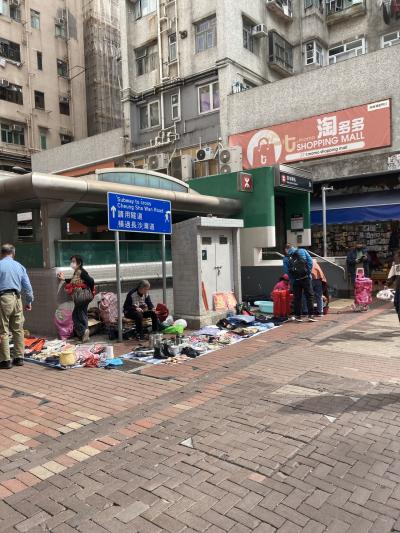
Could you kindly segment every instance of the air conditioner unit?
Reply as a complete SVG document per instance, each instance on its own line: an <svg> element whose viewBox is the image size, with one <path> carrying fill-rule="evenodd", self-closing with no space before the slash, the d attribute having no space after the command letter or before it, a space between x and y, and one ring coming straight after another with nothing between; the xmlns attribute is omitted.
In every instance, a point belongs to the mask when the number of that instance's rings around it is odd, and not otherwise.
<svg viewBox="0 0 400 533"><path fill-rule="evenodd" d="M187 181L193 178L193 161L192 156L186 154L179 156L173 157L171 161L171 170L170 174L174 177L183 181Z"/></svg>
<svg viewBox="0 0 400 533"><path fill-rule="evenodd" d="M206 161L214 159L214 153L213 149L209 147L198 149L196 155L196 160L199 162Z"/></svg>
<svg viewBox="0 0 400 533"><path fill-rule="evenodd" d="M64 25L65 21L65 19L63 18L56 18L56 24L59 25Z"/></svg>
<svg viewBox="0 0 400 533"><path fill-rule="evenodd" d="M6 79L0 79L0 87L9 87L10 84L8 80Z"/></svg>
<svg viewBox="0 0 400 533"><path fill-rule="evenodd" d="M151 170L157 170L164 169L168 168L169 158L168 154L164 153L161 153L159 154L152 155L148 157L148 168Z"/></svg>
<svg viewBox="0 0 400 533"><path fill-rule="evenodd" d="M10 0L9 4L11 5L9 6L15 6L17 7L21 5L21 0Z"/></svg>
<svg viewBox="0 0 400 533"><path fill-rule="evenodd" d="M242 153L242 148L238 146L239 147L233 147L221 150L219 154L220 169L220 173L224 173L237 172L243 170Z"/></svg>
<svg viewBox="0 0 400 533"><path fill-rule="evenodd" d="M11 130L16 132L23 133L24 131L24 127L20 125L16 124L14 124L11 126Z"/></svg>
<svg viewBox="0 0 400 533"><path fill-rule="evenodd" d="M69 98L64 96L62 97L60 97L60 102L66 104L70 103L69 102Z"/></svg>
<svg viewBox="0 0 400 533"><path fill-rule="evenodd" d="M252 29L252 36L256 38L259 38L267 36L267 29L266 25L262 24L261 24L254 26Z"/></svg>

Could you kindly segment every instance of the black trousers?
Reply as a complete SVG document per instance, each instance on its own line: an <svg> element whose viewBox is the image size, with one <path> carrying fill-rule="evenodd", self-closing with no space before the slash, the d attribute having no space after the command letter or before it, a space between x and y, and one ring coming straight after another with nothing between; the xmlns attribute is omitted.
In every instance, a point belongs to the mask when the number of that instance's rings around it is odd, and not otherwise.
<svg viewBox="0 0 400 533"><path fill-rule="evenodd" d="M88 328L88 307L89 303L85 303L83 304L75 304L72 315L74 330L76 336L81 339L84 335L85 332Z"/></svg>
<svg viewBox="0 0 400 533"><path fill-rule="evenodd" d="M400 288L398 288L395 293L394 304L398 316L400 322Z"/></svg>
<svg viewBox="0 0 400 533"><path fill-rule="evenodd" d="M300 317L302 313L302 305L303 293L306 300L307 305L308 315L311 316L314 314L313 297L312 283L310 278L306 278L293 281L294 307L295 317Z"/></svg>
<svg viewBox="0 0 400 533"><path fill-rule="evenodd" d="M152 331L159 331L159 326L160 326L158 318L156 314L153 310L149 310L141 312L135 310L131 310L125 313L125 317L134 320L136 326L136 330L139 335L143 334L143 318L151 318L152 322Z"/></svg>

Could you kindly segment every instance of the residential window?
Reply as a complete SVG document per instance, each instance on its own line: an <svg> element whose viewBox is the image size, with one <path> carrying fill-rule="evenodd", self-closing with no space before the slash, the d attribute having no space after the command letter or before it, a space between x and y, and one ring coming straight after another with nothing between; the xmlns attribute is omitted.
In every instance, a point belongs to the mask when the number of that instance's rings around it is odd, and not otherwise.
<svg viewBox="0 0 400 533"><path fill-rule="evenodd" d="M252 30L253 26L251 22L246 19L243 18L243 44L244 48L254 53L254 46L255 48L254 38L252 34Z"/></svg>
<svg viewBox="0 0 400 533"><path fill-rule="evenodd" d="M72 135L66 134L60 134L60 139L61 145L67 144L73 141L73 139Z"/></svg>
<svg viewBox="0 0 400 533"><path fill-rule="evenodd" d="M13 4L11 4L9 9L10 13L10 18L15 21L17 22L21 22L21 9L19 5Z"/></svg>
<svg viewBox="0 0 400 533"><path fill-rule="evenodd" d="M217 40L216 17L214 16L195 24L195 34L196 44L195 49L197 54L198 53L214 47L217 45Z"/></svg>
<svg viewBox="0 0 400 533"><path fill-rule="evenodd" d="M220 108L219 82L214 82L209 84L202 86L198 88L199 112L201 114L210 112L216 110Z"/></svg>
<svg viewBox="0 0 400 533"><path fill-rule="evenodd" d="M31 9L30 13L31 15L31 25L32 29L40 29L40 13L37 11Z"/></svg>
<svg viewBox="0 0 400 533"><path fill-rule="evenodd" d="M157 0L136 0L135 4L134 5L134 16L137 20L138 19L151 13L156 11L157 7Z"/></svg>
<svg viewBox="0 0 400 533"><path fill-rule="evenodd" d="M69 115L70 115L70 105L69 98L67 97L60 97L59 102L59 108L60 114Z"/></svg>
<svg viewBox="0 0 400 533"><path fill-rule="evenodd" d="M393 45L400 44L400 30L395 32L387 34L382 36L382 48L385 48Z"/></svg>
<svg viewBox="0 0 400 533"><path fill-rule="evenodd" d="M179 92L175 94L171 95L171 108L172 120L179 120L180 118L180 101Z"/></svg>
<svg viewBox="0 0 400 533"><path fill-rule="evenodd" d="M7 80L3 79L0 82L0 100L2 100L21 105L23 104L23 95L21 86L10 83Z"/></svg>
<svg viewBox="0 0 400 533"><path fill-rule="evenodd" d="M37 51L37 69L39 70L43 70L43 57L42 53L43 52Z"/></svg>
<svg viewBox="0 0 400 533"><path fill-rule="evenodd" d="M176 33L169 35L168 39L169 51L169 62L171 62L176 61L177 57L177 40Z"/></svg>
<svg viewBox="0 0 400 533"><path fill-rule="evenodd" d="M38 91L34 91L35 108L44 110L45 108L45 96L43 92Z"/></svg>
<svg viewBox="0 0 400 533"><path fill-rule="evenodd" d="M366 52L365 39L364 38L353 41L334 47L329 50L329 64L333 64L354 57L364 54Z"/></svg>
<svg viewBox="0 0 400 533"><path fill-rule="evenodd" d="M270 63L277 65L282 68L289 72L293 72L293 49L292 45L282 38L279 34L274 31L269 31L269 59Z"/></svg>
<svg viewBox="0 0 400 533"><path fill-rule="evenodd" d="M20 49L20 45L16 43L0 38L0 57L13 61L20 62L21 60Z"/></svg>
<svg viewBox="0 0 400 533"><path fill-rule="evenodd" d="M318 8L321 13L325 12L324 11L324 0L304 0L304 8L305 10L309 9L313 7Z"/></svg>
<svg viewBox="0 0 400 533"><path fill-rule="evenodd" d="M40 128L39 127L40 143L40 149L42 150L46 150L47 148L47 131Z"/></svg>
<svg viewBox="0 0 400 533"><path fill-rule="evenodd" d="M137 75L140 76L148 73L152 71L156 70L157 66L158 54L157 43L155 43L135 50L136 60L136 65Z"/></svg>
<svg viewBox="0 0 400 533"><path fill-rule="evenodd" d="M0 15L5 16L9 16L9 13L8 0L0 0Z"/></svg>
<svg viewBox="0 0 400 533"><path fill-rule="evenodd" d="M68 77L68 63L62 60L58 59L57 60L57 74L62 77Z"/></svg>
<svg viewBox="0 0 400 533"><path fill-rule="evenodd" d="M66 27L65 20L63 19L57 19L56 23L55 24L55 36L58 37L62 38L66 38Z"/></svg>
<svg viewBox="0 0 400 533"><path fill-rule="evenodd" d="M305 65L316 65L323 66L323 50L320 44L316 41L311 41L305 44Z"/></svg>
<svg viewBox="0 0 400 533"><path fill-rule="evenodd" d="M140 121L140 129L147 129L159 126L160 124L160 119L159 100L148 103L147 105L140 107L139 112L140 118L139 123Z"/></svg>
<svg viewBox="0 0 400 533"><path fill-rule="evenodd" d="M25 145L24 132L24 128L22 125L12 124L6 124L2 123L0 126L1 132L1 142L18 145Z"/></svg>
<svg viewBox="0 0 400 533"><path fill-rule="evenodd" d="M327 14L330 15L345 10L354 6L355 5L360 5L364 4L364 0L326 0L326 2Z"/></svg>

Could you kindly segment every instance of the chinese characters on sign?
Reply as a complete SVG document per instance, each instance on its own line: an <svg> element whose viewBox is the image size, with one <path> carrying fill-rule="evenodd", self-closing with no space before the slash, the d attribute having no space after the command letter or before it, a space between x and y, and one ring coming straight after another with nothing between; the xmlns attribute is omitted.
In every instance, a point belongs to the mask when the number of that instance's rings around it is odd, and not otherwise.
<svg viewBox="0 0 400 533"><path fill-rule="evenodd" d="M108 193L108 225L110 230L115 231L125 231L164 234L169 234L172 232L171 211L171 203L167 201L114 193Z"/></svg>
<svg viewBox="0 0 400 533"><path fill-rule="evenodd" d="M376 102L304 119L284 124L238 134L230 136L229 142L230 146L241 146L243 150L243 167L247 169L319 158L378 148L391 145L391 100L384 100Z"/></svg>

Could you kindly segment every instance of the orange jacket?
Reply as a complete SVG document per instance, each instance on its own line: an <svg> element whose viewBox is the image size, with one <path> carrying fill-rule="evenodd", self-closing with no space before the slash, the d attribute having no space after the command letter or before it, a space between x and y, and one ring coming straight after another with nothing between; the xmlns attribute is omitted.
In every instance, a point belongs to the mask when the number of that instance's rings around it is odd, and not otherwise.
<svg viewBox="0 0 400 533"><path fill-rule="evenodd" d="M323 282L327 283L326 277L325 276L320 266L316 260L317 259L313 259L312 276L313 279L319 279Z"/></svg>

